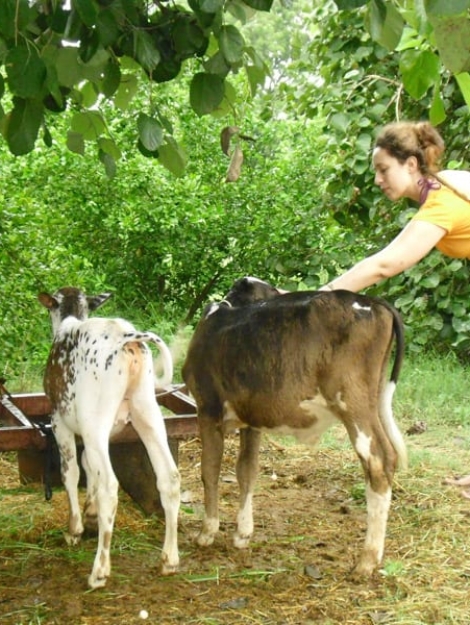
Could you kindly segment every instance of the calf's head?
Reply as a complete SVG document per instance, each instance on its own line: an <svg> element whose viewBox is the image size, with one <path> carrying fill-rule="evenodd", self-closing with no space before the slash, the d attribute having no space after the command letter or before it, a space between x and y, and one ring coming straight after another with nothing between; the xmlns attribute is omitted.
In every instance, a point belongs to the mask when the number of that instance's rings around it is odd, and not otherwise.
<svg viewBox="0 0 470 625"><path fill-rule="evenodd" d="M51 317L52 327L54 336L55 336L62 321L68 317L73 317L81 321L87 319L89 312L96 310L111 297L112 293L104 293L94 296L88 296L78 289L73 287L64 287L52 294L42 292L38 294L38 299L40 303L48 309Z"/></svg>
<svg viewBox="0 0 470 625"><path fill-rule="evenodd" d="M245 277L236 281L224 299L234 307L242 306L256 301L272 299L282 293L281 291L269 284L255 277Z"/></svg>

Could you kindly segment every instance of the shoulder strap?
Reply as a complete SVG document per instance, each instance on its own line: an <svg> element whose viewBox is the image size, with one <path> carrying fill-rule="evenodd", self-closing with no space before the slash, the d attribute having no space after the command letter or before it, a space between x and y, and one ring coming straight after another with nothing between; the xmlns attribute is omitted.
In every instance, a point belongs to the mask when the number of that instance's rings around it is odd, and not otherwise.
<svg viewBox="0 0 470 625"><path fill-rule="evenodd" d="M447 181L442 177L440 172L432 174L433 178L434 178L442 185L446 187L456 194L460 198L470 203L470 193L467 194L463 191L458 189Z"/></svg>

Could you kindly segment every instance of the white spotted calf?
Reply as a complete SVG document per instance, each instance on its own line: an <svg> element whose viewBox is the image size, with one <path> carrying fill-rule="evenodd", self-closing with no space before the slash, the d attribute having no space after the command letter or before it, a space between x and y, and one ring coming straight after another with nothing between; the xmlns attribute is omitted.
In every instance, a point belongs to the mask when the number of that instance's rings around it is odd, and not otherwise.
<svg viewBox="0 0 470 625"><path fill-rule="evenodd" d="M128 322L122 319L88 318L88 313L102 305L111 295L105 294L89 297L76 288L65 287L52 294L40 293L38 299L49 311L52 320L53 342L44 376L45 391L52 405L51 422L61 457L61 472L69 503L68 544L77 544L84 530L78 496L79 469L77 460L75 436L81 436L84 448L82 462L87 476L87 495L84 511L85 525L91 528L98 525L98 547L88 584L92 589L104 586L110 573L110 549L114 522L118 499L118 483L112 468L109 455L109 439L130 421L144 443L157 478L157 485L165 515L165 536L162 554L162 572L169 575L178 568L177 524L180 498L180 482L179 473L169 448L163 417L155 398L155 386L165 386L171 382L173 373L171 354L162 339L150 332L139 332ZM152 353L145 342L151 342L158 346L163 358L163 378L155 380Z"/></svg>
<svg viewBox="0 0 470 625"><path fill-rule="evenodd" d="M332 423L342 422L361 461L365 475L368 518L365 545L355 570L355 575L370 575L382 559L393 478L398 459L406 465L406 450L402 436L394 420L391 403L403 356L403 328L397 312L385 301L344 291L299 292L280 295L277 289L257 279L245 278L236 282L223 302L208 306L192 337L183 369L183 377L196 402L202 446L201 467L205 498L205 515L202 528L197 540L200 545L211 545L219 528L218 487L224 444L224 433L234 428L240 428L240 450L236 468L240 491L240 504L234 541L237 547L247 547L253 531L252 499L257 470L261 431L292 433L302 442L314 443ZM390 379L387 383L387 368L394 338L396 342L396 355Z"/></svg>

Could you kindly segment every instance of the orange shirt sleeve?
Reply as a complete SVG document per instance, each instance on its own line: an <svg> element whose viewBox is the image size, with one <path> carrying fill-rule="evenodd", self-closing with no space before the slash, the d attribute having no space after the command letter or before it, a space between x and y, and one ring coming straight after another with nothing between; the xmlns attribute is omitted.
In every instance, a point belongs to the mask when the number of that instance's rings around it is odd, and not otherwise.
<svg viewBox="0 0 470 625"><path fill-rule="evenodd" d="M428 222L441 227L447 232L436 246L441 252L451 257L470 258L470 202L466 201L458 196L451 190L445 187L430 191L426 200L412 219Z"/></svg>

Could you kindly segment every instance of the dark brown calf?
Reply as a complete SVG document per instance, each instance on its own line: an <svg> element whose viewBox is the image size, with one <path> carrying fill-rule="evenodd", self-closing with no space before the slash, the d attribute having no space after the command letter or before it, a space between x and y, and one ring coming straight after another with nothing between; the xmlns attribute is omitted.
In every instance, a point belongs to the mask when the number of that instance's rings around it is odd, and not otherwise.
<svg viewBox="0 0 470 625"><path fill-rule="evenodd" d="M368 518L364 549L356 567L356 574L369 576L382 559L393 477L398 459L406 465L406 447L393 417L391 404L403 356L404 345L402 324L397 312L384 301L344 291L298 292L282 295L273 287L255 278L243 278L235 283L225 300L208 306L192 337L183 370L183 377L197 404L202 446L202 475L205 497L205 519L197 540L200 545L210 545L219 527L218 500L218 484L226 431L240 427L240 450L237 462L237 477L240 489L240 505L234 542L240 549L247 546L253 531L252 500L258 465L258 454L262 430L294 434L301 442L314 443L329 426L339 421L344 424L365 471ZM395 337L396 353L390 381L387 381L387 369Z"/></svg>

